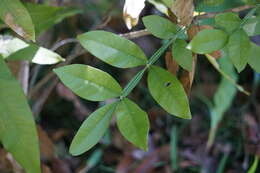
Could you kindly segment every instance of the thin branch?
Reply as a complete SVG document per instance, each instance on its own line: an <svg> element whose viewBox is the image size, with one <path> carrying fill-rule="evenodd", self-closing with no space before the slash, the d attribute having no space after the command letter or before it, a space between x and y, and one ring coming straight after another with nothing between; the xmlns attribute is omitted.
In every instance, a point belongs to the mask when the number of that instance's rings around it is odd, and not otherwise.
<svg viewBox="0 0 260 173"><path fill-rule="evenodd" d="M133 39L145 36L152 34L146 30L148 29L144 29L144 30L135 31L127 33L121 34L119 34L119 36L124 37L128 39Z"/></svg>
<svg viewBox="0 0 260 173"><path fill-rule="evenodd" d="M57 49L69 43L76 43L79 41L77 39L73 38L67 38L69 39L65 39L58 42L54 44L54 45L51 49L52 51L56 51Z"/></svg>

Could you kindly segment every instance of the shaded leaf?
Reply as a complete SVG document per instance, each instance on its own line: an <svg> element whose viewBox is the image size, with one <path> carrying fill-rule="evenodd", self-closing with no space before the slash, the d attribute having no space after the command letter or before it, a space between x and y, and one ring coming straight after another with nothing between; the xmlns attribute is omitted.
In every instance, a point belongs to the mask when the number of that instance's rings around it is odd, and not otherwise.
<svg viewBox="0 0 260 173"><path fill-rule="evenodd" d="M29 173L40 173L40 160L38 139L35 125L31 111L23 92L23 91L18 82L12 75L4 61L2 57L0 56L0 113L0 139L5 149L10 152L19 164Z"/></svg>
<svg viewBox="0 0 260 173"><path fill-rule="evenodd" d="M192 52L186 48L188 44L183 40L177 39L173 44L172 49L172 53L173 57L177 62L180 66L188 71L191 71L192 69L193 58L192 57Z"/></svg>
<svg viewBox="0 0 260 173"><path fill-rule="evenodd" d="M180 28L169 20L165 18L161 17L157 15L149 15L151 16L146 16L142 19L145 26L147 30L153 34L155 36L162 39L169 39L175 36L179 29Z"/></svg>
<svg viewBox="0 0 260 173"><path fill-rule="evenodd" d="M244 88L236 83L236 80L235 80L231 77L224 71L220 68L220 66L216 60L215 58L208 54L206 54L206 58L207 57L209 61L218 72L225 78L234 85L235 85L237 89L241 92L242 92L247 95L250 95L250 93L245 90L244 89Z"/></svg>
<svg viewBox="0 0 260 173"><path fill-rule="evenodd" d="M35 26L35 31L37 36L38 35L42 32L46 30L56 24L60 22L65 18L82 12L83 11L77 8L73 8L57 7L39 4L30 3L26 3L24 4L28 11L31 16L33 22Z"/></svg>
<svg viewBox="0 0 260 173"><path fill-rule="evenodd" d="M159 67L153 66L149 69L148 80L148 87L151 94L158 104L162 106L167 112L180 118L189 119L191 119L191 115L189 105L188 99L183 87L179 80L173 75L167 71Z"/></svg>
<svg viewBox="0 0 260 173"><path fill-rule="evenodd" d="M226 33L225 35L225 32L217 29L206 29L201 31L192 39L192 40L187 47L189 49L196 53L203 54L210 53L214 51L219 50L225 46L227 42L228 37Z"/></svg>
<svg viewBox="0 0 260 173"><path fill-rule="evenodd" d="M0 18L13 30L19 35L29 40L35 41L35 31L33 23L31 18L28 12L21 2L18 0L1 0L0 7Z"/></svg>
<svg viewBox="0 0 260 173"><path fill-rule="evenodd" d="M260 47L253 43L251 43L251 48L248 61L249 65L258 73L260 73Z"/></svg>
<svg viewBox="0 0 260 173"><path fill-rule="evenodd" d="M118 104L117 102L102 107L97 110L93 113L84 121L73 140L70 147L70 153L75 156L79 155L87 151L97 144L98 142L102 137L105 133L108 127L109 127L110 121L117 105Z"/></svg>
<svg viewBox="0 0 260 173"><path fill-rule="evenodd" d="M260 35L260 16L256 16L258 17L255 17L248 19L246 23L244 24L243 28L246 32L248 35L249 36L253 36Z"/></svg>
<svg viewBox="0 0 260 173"><path fill-rule="evenodd" d="M242 21L236 13L229 12L227 13L222 13L215 16L215 22L217 26L225 30L226 32L231 33L239 27Z"/></svg>
<svg viewBox="0 0 260 173"><path fill-rule="evenodd" d="M107 73L93 67L85 65L78 64L74 64L55 69L54 71L59 77L64 84L66 86L71 89L74 93L83 98L88 100L95 101L103 101L107 99L117 97L121 95L122 89L115 79Z"/></svg>
<svg viewBox="0 0 260 173"><path fill-rule="evenodd" d="M238 72L241 72L246 66L248 62L249 55L251 46L249 37L247 35L244 30L240 29L235 32L230 36L227 46L228 57L229 57L236 68Z"/></svg>
<svg viewBox="0 0 260 173"><path fill-rule="evenodd" d="M147 60L146 56L143 52L136 44L131 41L109 32L103 31L92 31L78 36L78 40L79 40L82 46L95 56L105 62L113 66L121 68L126 68L138 66L146 64Z"/></svg>
<svg viewBox="0 0 260 173"><path fill-rule="evenodd" d="M223 76L216 92L213 99L214 101L214 105L215 106L210 109L211 115L211 126L208 143L206 146L211 147L214 141L215 135L216 137L217 128L219 124L223 118L224 114L231 105L237 91L236 87L227 79ZM220 67L223 72L224 73L229 76L236 82L238 78L233 66L227 57L224 57L220 59Z"/></svg>
<svg viewBox="0 0 260 173"><path fill-rule="evenodd" d="M149 121L146 113L133 102L130 100L126 98L124 98L124 99L120 101L116 109L117 125L120 131L125 138L132 143L138 147L146 151L148 146L147 146L149 126Z"/></svg>

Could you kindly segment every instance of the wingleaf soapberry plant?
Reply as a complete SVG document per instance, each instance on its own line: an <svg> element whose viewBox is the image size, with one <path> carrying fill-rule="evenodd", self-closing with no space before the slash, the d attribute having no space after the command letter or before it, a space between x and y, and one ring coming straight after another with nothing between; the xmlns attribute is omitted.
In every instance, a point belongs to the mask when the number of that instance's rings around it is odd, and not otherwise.
<svg viewBox="0 0 260 173"><path fill-rule="evenodd" d="M149 0L158 9L168 15L168 19L157 15L144 16L142 20L146 29L145 32L163 40L162 45L149 59L138 45L122 36L109 32L100 30L90 31L77 37L78 42L90 53L107 64L122 69L138 67L142 67L124 88L108 73L88 65L78 64L68 65L53 69L62 82L77 95L83 99L99 102L111 99L112 103L105 105L95 111L83 122L71 144L69 152L73 155L79 155L91 149L104 135L114 115L119 130L126 139L136 146L144 150L148 150L149 119L147 113L128 97L147 72L147 85L151 95L154 99L166 112L179 118L188 119L192 118L186 86L191 87L195 71L197 55L208 60L211 65L222 75L220 86L214 97L214 104L211 108L211 128L208 143L208 148L212 146L216 133L216 128L222 119L225 112L238 90L248 95L251 94L237 83L238 78L236 72L242 72L248 63L256 72L260 73L259 57L260 47L251 41L249 37L259 35L260 31L259 8L258 1L245 1L240 3L248 4L246 9L251 9L243 19L239 17L237 9L230 10L232 12L208 13L193 17L194 10L199 11L206 6L223 5L223 12L225 6L229 6L231 1L223 0L197 0L194 5L192 0L185 1L181 0L172 1L164 0L162 2ZM71 8L53 7L28 3L22 3L18 0L2 0L0 4L0 18L2 22L25 40L10 36L0 36L0 140L6 150L10 152L20 165L29 173L40 173L40 158L38 138L34 121L26 98L23 92L27 88L22 88L11 72L6 62L21 60L43 65L55 64L64 60L61 56L54 52L31 42L35 40L39 34L68 16L80 13L79 9ZM169 48L173 58L189 78L188 82L184 81L177 75L171 73L165 69L155 64ZM130 28L137 24L140 13L144 6L144 1L136 1L127 0L124 8L126 25ZM222 54L220 60L216 60L215 52ZM225 99L223 104L223 98L228 91L229 99ZM202 20L207 15L211 16L210 20ZM203 29L202 24L211 25ZM159 8L165 3L163 10ZM191 34L195 29L196 33Z"/></svg>

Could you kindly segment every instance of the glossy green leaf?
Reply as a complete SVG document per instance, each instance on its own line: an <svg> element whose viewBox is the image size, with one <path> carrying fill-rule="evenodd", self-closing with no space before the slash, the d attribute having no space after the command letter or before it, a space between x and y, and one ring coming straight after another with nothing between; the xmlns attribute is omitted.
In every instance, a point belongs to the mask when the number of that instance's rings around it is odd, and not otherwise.
<svg viewBox="0 0 260 173"><path fill-rule="evenodd" d="M189 119L191 119L191 113L190 111L188 98L182 85L178 79L169 72L159 67L153 66L149 69L148 78L148 87L152 96L156 100L158 104L162 106L167 112L180 118Z"/></svg>
<svg viewBox="0 0 260 173"><path fill-rule="evenodd" d="M35 41L35 31L33 23L31 18L28 12L21 2L18 0L1 0L0 7L0 18L13 30L19 35L25 38L26 39Z"/></svg>
<svg viewBox="0 0 260 173"><path fill-rule="evenodd" d="M143 51L136 44L131 41L112 33L104 31L92 31L78 36L78 39L83 47L89 51L92 54L103 61L113 66L121 68L127 68L134 67L142 65L146 65L147 59Z"/></svg>
<svg viewBox="0 0 260 173"><path fill-rule="evenodd" d="M256 16L258 17L254 17L249 19L248 20L244 25L243 28L246 32L248 35L249 36L253 36L260 35L260 16Z"/></svg>
<svg viewBox="0 0 260 173"><path fill-rule="evenodd" d="M106 131L109 126L112 116L118 103L117 102L112 104L106 105L100 108L93 113L84 121L73 140L70 147L70 153L75 156L79 155L87 151L97 144L98 142L104 135Z"/></svg>
<svg viewBox="0 0 260 173"><path fill-rule="evenodd" d="M249 37L247 35L243 29L241 29L234 32L230 37L227 46L228 57L229 57L236 68L238 72L241 72L246 66L248 62L249 55L251 46Z"/></svg>
<svg viewBox="0 0 260 173"><path fill-rule="evenodd" d="M38 35L49 28L56 24L60 22L65 18L82 12L83 11L77 8L73 8L57 7L39 4L29 3L25 3L25 6L30 14L33 22L35 26L35 31L37 36Z"/></svg>
<svg viewBox="0 0 260 173"><path fill-rule="evenodd" d="M55 69L54 72L58 75L62 82L76 94L81 97L88 100L95 101L103 101L110 98L114 98L120 96L122 89L115 79L107 73L100 70L96 68L90 66L77 64L72 64L74 65L70 65Z"/></svg>
<svg viewBox="0 0 260 173"><path fill-rule="evenodd" d="M146 16L142 19L145 26L147 30L153 34L155 36L162 39L169 39L175 36L179 29L180 28L169 20L165 18L161 17L157 15L149 15L151 16Z"/></svg>
<svg viewBox="0 0 260 173"><path fill-rule="evenodd" d="M196 53L203 54L214 52L214 51L219 50L225 46L227 42L228 38L227 34L223 31L216 29L205 29L198 33L189 44L187 47L189 49Z"/></svg>
<svg viewBox="0 0 260 173"><path fill-rule="evenodd" d="M257 73L260 73L260 46L255 45L257 44L251 43L251 48L249 56L248 63Z"/></svg>
<svg viewBox="0 0 260 173"><path fill-rule="evenodd" d="M186 48L188 44L183 40L177 39L173 44L172 49L172 53L173 57L181 67L189 71L193 70L192 69L192 65L193 61L192 52L188 49Z"/></svg>
<svg viewBox="0 0 260 173"><path fill-rule="evenodd" d="M116 109L117 125L120 131L125 138L132 143L138 147L144 150L148 150L147 149L149 126L149 120L147 114L133 102L130 100L126 98L124 98L124 99L120 101Z"/></svg>
<svg viewBox="0 0 260 173"><path fill-rule="evenodd" d="M206 5L213 6L219 5L223 3L225 1L223 0L203 0Z"/></svg>
<svg viewBox="0 0 260 173"><path fill-rule="evenodd" d="M221 28L225 30L226 32L231 33L239 27L242 21L239 17L238 14L230 12L226 13L222 13L215 16L215 20L216 26Z"/></svg>
<svg viewBox="0 0 260 173"><path fill-rule="evenodd" d="M6 150L11 153L17 162L25 169L27 173L40 173L40 160L38 140L36 129L32 114L29 106L25 97L22 89L19 83L12 75L4 61L4 60L0 55L0 119L0 138L1 142Z"/></svg>

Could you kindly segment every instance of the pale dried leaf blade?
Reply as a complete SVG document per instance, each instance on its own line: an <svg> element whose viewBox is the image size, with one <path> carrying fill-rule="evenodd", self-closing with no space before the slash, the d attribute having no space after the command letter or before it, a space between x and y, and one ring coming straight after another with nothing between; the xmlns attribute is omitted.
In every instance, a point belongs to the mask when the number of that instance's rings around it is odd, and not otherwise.
<svg viewBox="0 0 260 173"><path fill-rule="evenodd" d="M176 0L173 4L171 9L178 18L179 22L179 24L184 25L182 26L187 26L191 24L192 20L193 20L194 8L193 0Z"/></svg>
<svg viewBox="0 0 260 173"><path fill-rule="evenodd" d="M123 13L123 17L125 22L128 29L131 30L132 28L133 27L137 25L139 20L139 16L141 12L145 6L145 0L125 0L125 3Z"/></svg>

